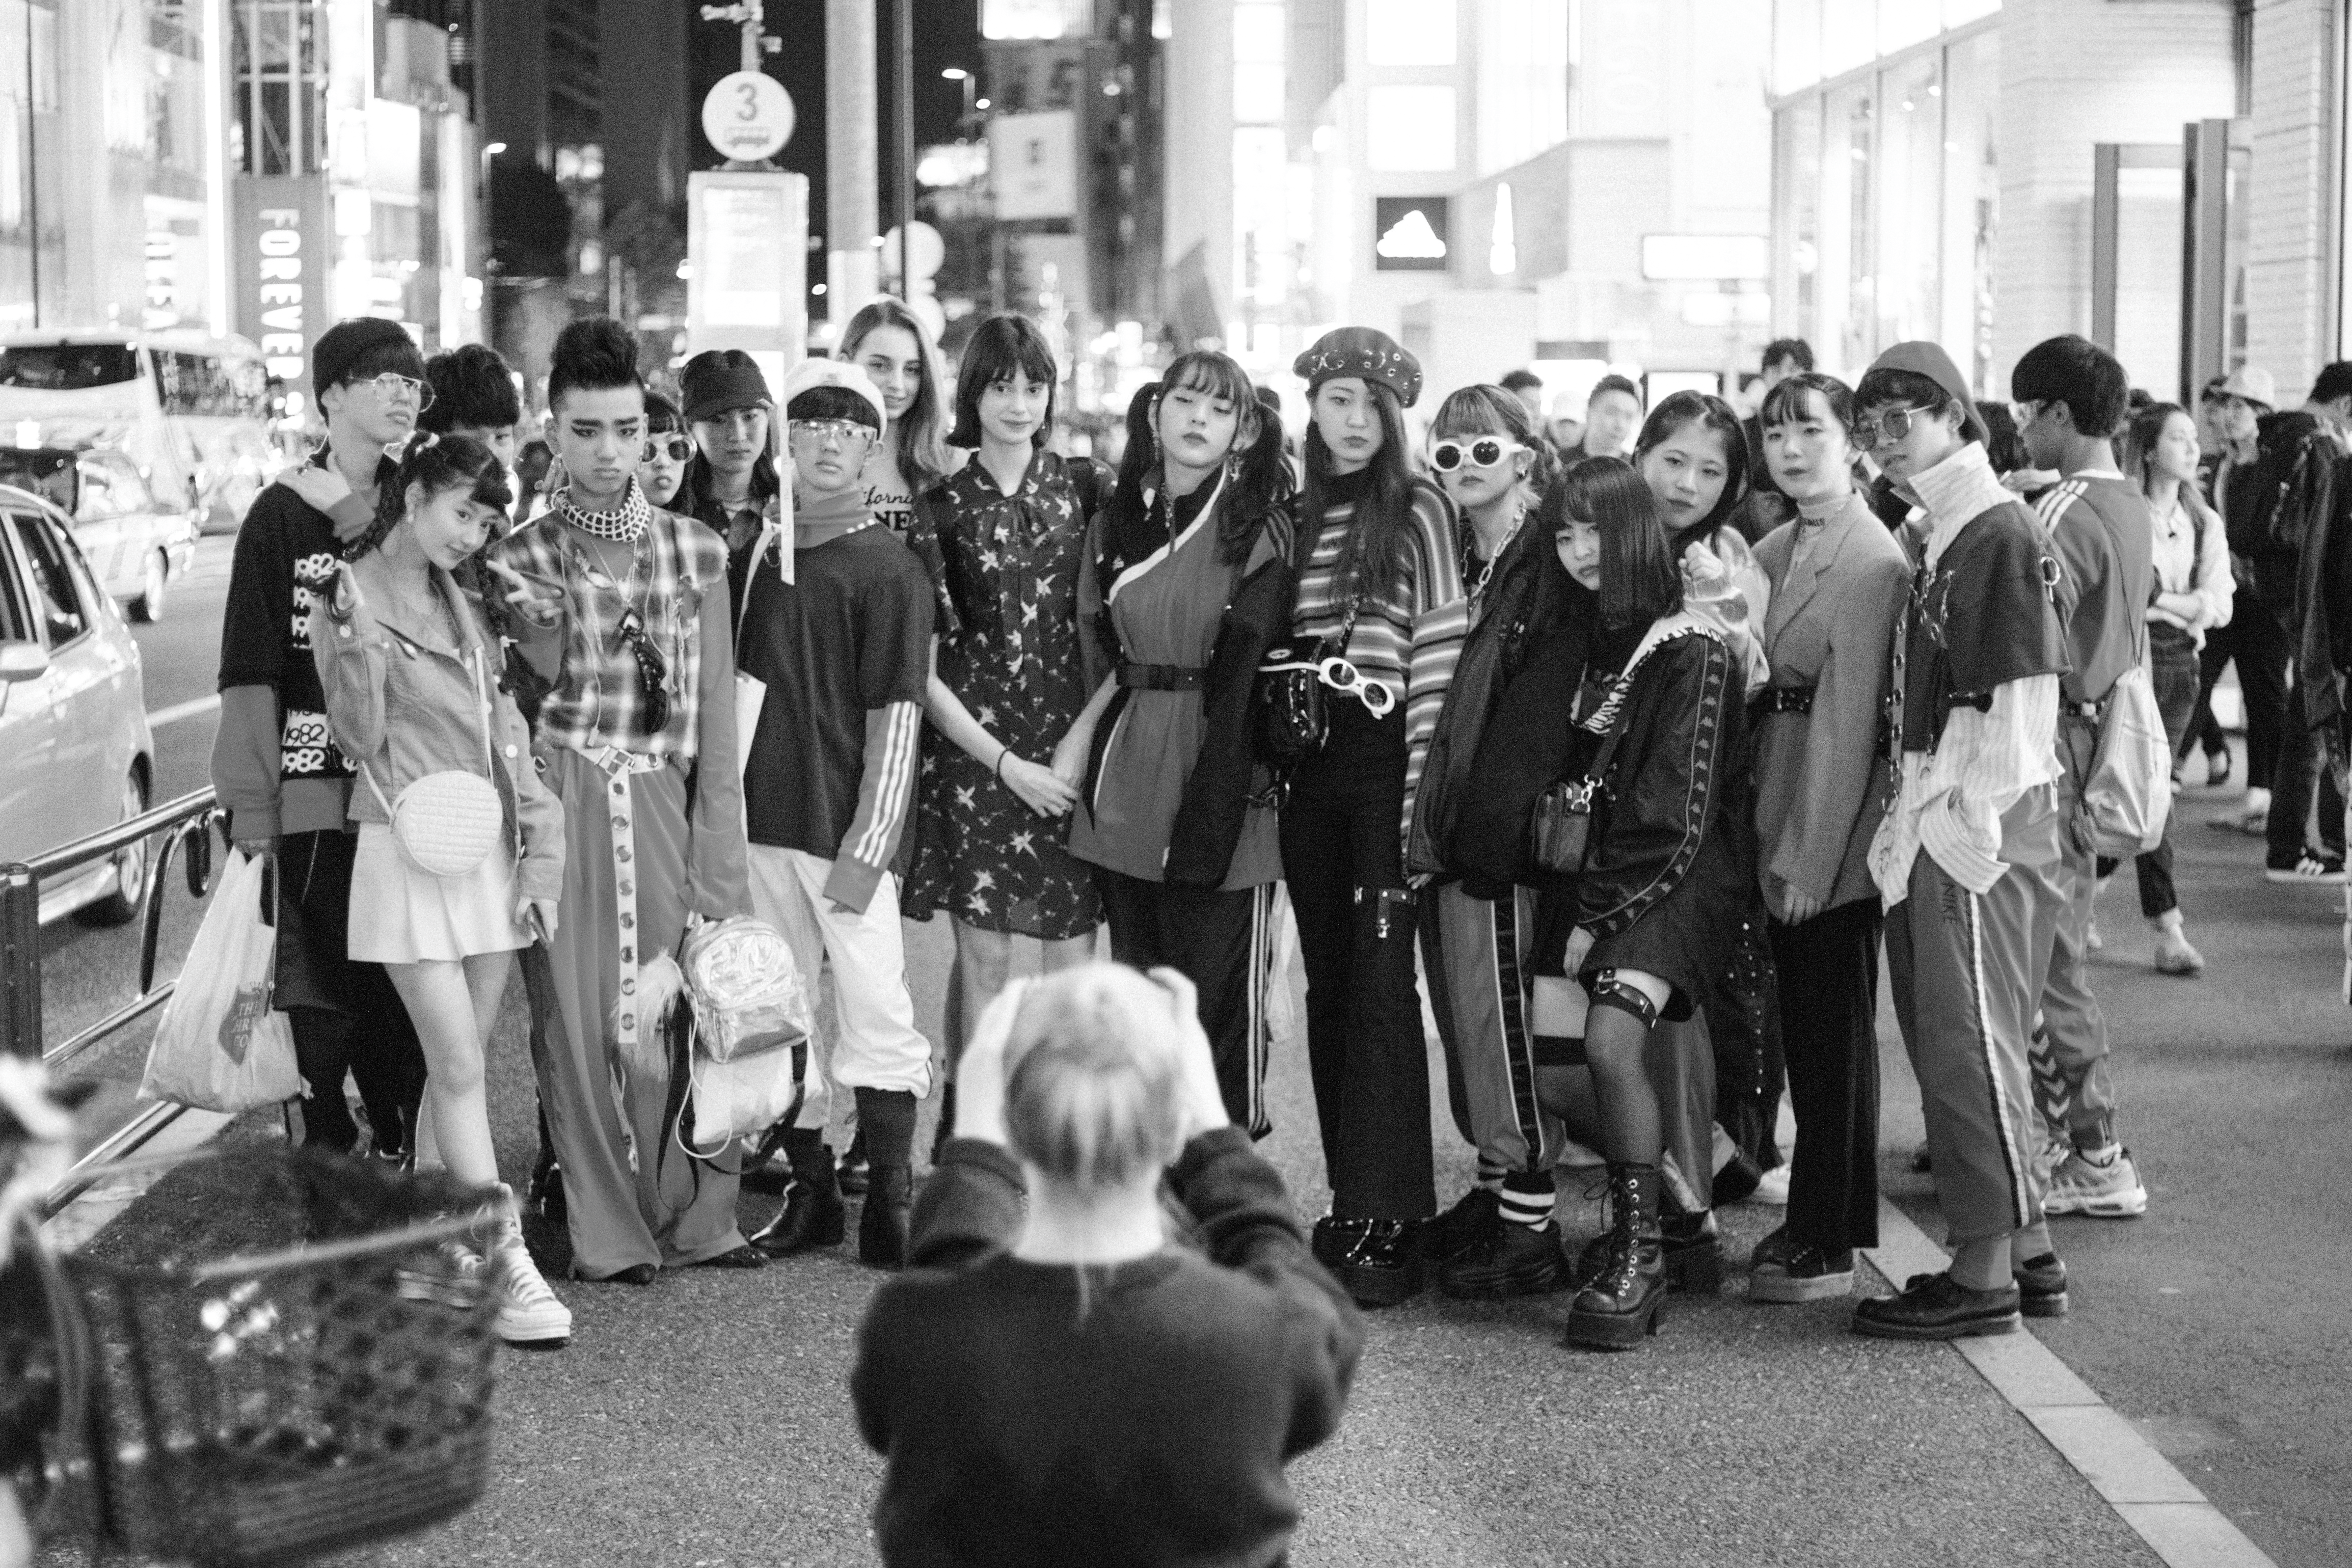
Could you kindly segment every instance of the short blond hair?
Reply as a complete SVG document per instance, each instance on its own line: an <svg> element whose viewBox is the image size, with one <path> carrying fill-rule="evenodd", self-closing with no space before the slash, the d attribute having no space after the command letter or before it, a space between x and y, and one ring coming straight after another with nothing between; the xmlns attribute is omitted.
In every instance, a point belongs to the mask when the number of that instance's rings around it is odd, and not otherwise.
<svg viewBox="0 0 2352 1568"><path fill-rule="evenodd" d="M1047 1176L1082 1187L1120 1187L1172 1162L1180 1150L1179 1038L1170 992L1128 965L1094 962L1052 973L1031 984L1016 1012L1006 1048L1006 1130L1013 1152Z"/></svg>

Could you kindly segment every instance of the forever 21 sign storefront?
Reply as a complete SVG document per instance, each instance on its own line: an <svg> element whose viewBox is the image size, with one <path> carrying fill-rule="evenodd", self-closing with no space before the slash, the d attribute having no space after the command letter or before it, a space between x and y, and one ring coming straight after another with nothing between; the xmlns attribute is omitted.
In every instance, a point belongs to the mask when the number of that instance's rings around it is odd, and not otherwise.
<svg viewBox="0 0 2352 1568"><path fill-rule="evenodd" d="M233 247L236 331L257 342L269 374L301 397L289 399L288 413L309 410L309 347L331 322L330 291L332 267L332 246L326 184L322 176L246 177L236 182Z"/></svg>

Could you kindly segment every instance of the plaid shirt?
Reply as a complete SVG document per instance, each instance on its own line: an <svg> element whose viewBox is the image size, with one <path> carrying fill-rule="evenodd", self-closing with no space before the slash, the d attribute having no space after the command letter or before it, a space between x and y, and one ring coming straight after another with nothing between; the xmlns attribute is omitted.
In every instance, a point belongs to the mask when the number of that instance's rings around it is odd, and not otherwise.
<svg viewBox="0 0 2352 1568"><path fill-rule="evenodd" d="M626 582L616 583L555 511L544 512L490 548L497 560L526 575L566 585L572 612L562 626L562 668L540 711L539 736L542 742L584 752L613 744L633 752L691 760L697 751L700 658L699 620L705 594L726 591L725 544L704 523L657 508L636 545ZM637 660L618 630L625 614L633 606L640 613L648 637L666 663L670 717L660 733L647 732L646 690Z"/></svg>

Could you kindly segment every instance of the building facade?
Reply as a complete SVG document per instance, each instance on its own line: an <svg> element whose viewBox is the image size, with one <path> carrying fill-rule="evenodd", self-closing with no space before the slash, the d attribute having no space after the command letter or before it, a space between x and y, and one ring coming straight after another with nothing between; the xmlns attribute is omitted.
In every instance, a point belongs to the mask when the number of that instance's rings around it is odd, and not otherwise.
<svg viewBox="0 0 2352 1568"><path fill-rule="evenodd" d="M1769 13L1740 0L1190 0L1176 6L1168 52L1166 296L1180 335L1218 338L1259 374L1279 374L1306 342L1342 321L1381 327L1412 347L1441 390L1532 363L1571 410L1598 376L1614 368L1675 384L1717 384L1763 342L1770 314L1764 296L1770 182L1764 56Z"/></svg>

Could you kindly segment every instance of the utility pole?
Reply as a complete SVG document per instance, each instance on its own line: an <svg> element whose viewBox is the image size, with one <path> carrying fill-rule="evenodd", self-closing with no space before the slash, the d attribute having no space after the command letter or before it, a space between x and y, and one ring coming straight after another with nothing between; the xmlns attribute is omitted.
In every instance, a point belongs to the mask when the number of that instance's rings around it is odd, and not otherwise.
<svg viewBox="0 0 2352 1568"><path fill-rule="evenodd" d="M825 0L826 69L828 317L845 326L851 313L877 293L879 216L878 145L879 108L876 0Z"/></svg>
<svg viewBox="0 0 2352 1568"><path fill-rule="evenodd" d="M739 0L732 5L705 5L700 7L701 18L706 21L732 22L739 25L740 31L740 70L760 72L763 54L780 52L782 41L766 39L763 35L763 0Z"/></svg>
<svg viewBox="0 0 2352 1568"><path fill-rule="evenodd" d="M911 300L915 291L910 262L912 228L914 222L914 149L912 17L914 0L896 0L896 15L894 113L897 174L896 187L899 244L900 297Z"/></svg>

